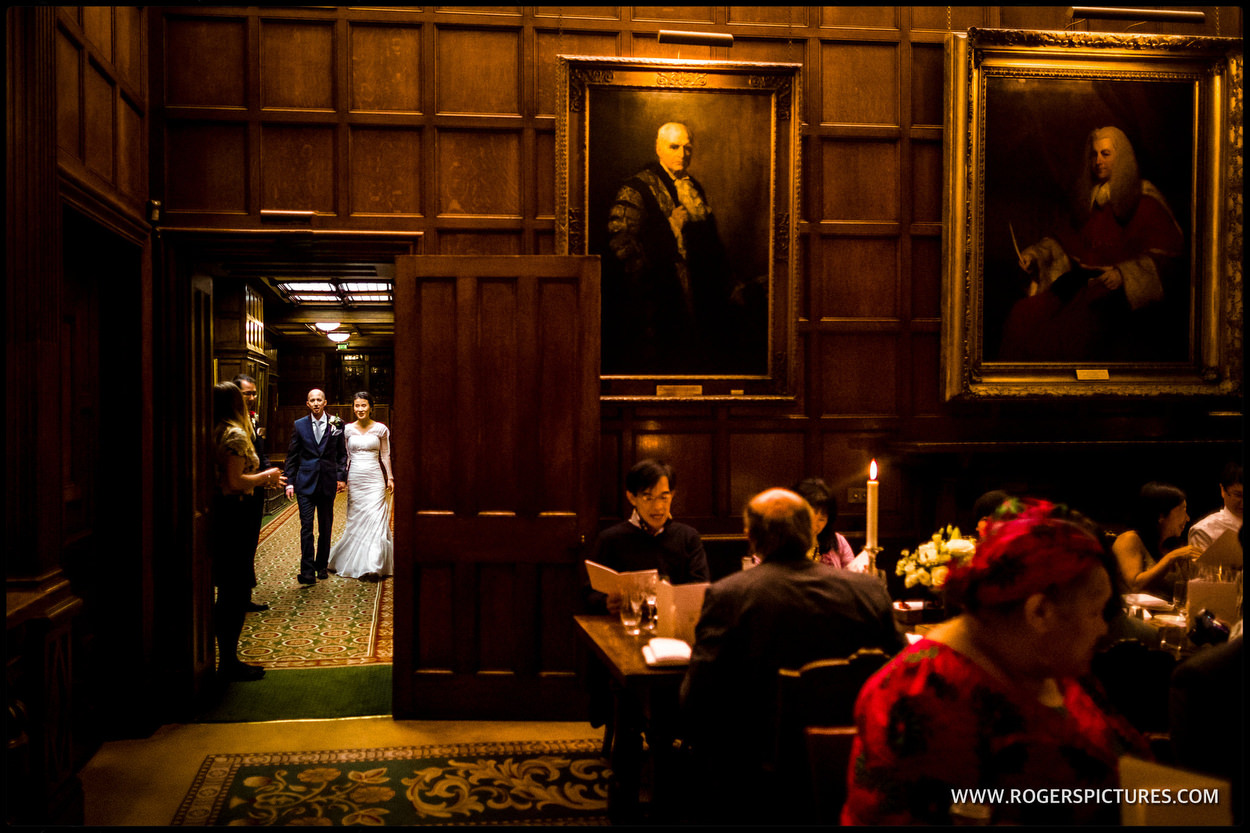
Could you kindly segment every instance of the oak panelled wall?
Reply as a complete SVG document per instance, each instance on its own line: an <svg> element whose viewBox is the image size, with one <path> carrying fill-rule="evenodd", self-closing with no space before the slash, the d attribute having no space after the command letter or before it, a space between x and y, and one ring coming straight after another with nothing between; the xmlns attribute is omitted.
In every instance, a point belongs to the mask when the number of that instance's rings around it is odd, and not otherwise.
<svg viewBox="0 0 1250 833"><path fill-rule="evenodd" d="M600 512L606 519L621 513L620 475L636 458L655 453L675 462L681 487L677 511L707 533L738 533L740 507L754 490L819 473L841 494L864 479L870 458L884 462L883 537L905 540L965 511L978 490L1009 482L1036 491L1063 489L1063 482L1034 481L1011 451L1021 440L1066 442L1066 452L1116 472L1116 491L1156 476L1183 479L1173 460L1148 473L1123 459L1123 447L1102 443L1130 436L1206 443L1205 467L1230 450L1241 425L1208 415L1210 403L1083 404L1079 429L1055 432L1055 421L1069 422L1072 405L1046 404L957 407L943 403L938 389L941 279L943 40L948 31L978 27L1062 28L1070 23L1064 7L434 7L418 9L170 8L153 15L164 164L162 182L169 224L208 227L265 227L262 209L314 211L313 228L420 231L426 254L543 254L553 252L557 54L798 62L804 66L798 315L800 394L792 406L604 405ZM1241 34L1237 9L1209 9L1207 25L1149 24L1134 32ZM661 28L693 28L734 34L733 48L660 45ZM862 507L845 505L837 526L855 536L862 527ZM941 472L954 464L967 474L954 488ZM1192 472L1196 484L1214 477L1210 469ZM1005 452L1017 465L999 466Z"/></svg>

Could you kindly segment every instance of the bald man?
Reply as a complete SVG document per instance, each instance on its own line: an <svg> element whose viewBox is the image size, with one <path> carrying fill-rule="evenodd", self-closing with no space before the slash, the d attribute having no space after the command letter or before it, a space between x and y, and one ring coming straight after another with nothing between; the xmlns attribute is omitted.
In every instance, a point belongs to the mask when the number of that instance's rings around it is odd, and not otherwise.
<svg viewBox="0 0 1250 833"><path fill-rule="evenodd" d="M342 421L326 413L327 400L323 391L314 388L308 395L307 404L310 414L295 421L285 461L286 495L288 500L294 496L298 502L301 525L301 561L297 581L302 585L315 585L318 578L326 580L333 519L333 508L336 494L346 489L347 455ZM314 515L317 522L317 539L314 546Z"/></svg>
<svg viewBox="0 0 1250 833"><path fill-rule="evenodd" d="M608 224L608 251L604 259L604 290L603 369L604 373L712 370L725 361L725 349L730 298L735 285L705 188L688 172L694 155L694 137L685 123L669 122L658 127L655 143L656 159L622 184L610 209Z"/></svg>
<svg viewBox="0 0 1250 833"><path fill-rule="evenodd" d="M703 778L700 792L708 808L723 807L741 822L749 811L742 801L743 784L753 785L748 791L760 790L753 778L767 779L762 766L773 754L777 670L798 667L815 660L847 657L862 648L878 648L892 654L904 647L885 587L875 578L822 564L808 558L813 548L813 510L798 493L773 488L752 498L745 511L745 529L752 551L763 560L758 566L726 577L707 588L689 667L681 688L683 720ZM766 806L770 794L765 788L760 797Z"/></svg>

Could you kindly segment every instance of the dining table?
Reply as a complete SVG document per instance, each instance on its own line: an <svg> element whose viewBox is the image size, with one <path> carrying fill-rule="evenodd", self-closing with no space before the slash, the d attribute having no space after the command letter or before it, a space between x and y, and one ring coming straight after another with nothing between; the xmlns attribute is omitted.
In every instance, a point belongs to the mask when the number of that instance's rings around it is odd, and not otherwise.
<svg viewBox="0 0 1250 833"><path fill-rule="evenodd" d="M659 822L674 818L680 797L679 696L686 666L648 666L641 649L654 634L644 631L631 636L617 617L605 615L577 615L575 620L579 637L607 673L613 702L613 728L608 756L612 772L609 782L608 805L609 815L615 823Z"/></svg>

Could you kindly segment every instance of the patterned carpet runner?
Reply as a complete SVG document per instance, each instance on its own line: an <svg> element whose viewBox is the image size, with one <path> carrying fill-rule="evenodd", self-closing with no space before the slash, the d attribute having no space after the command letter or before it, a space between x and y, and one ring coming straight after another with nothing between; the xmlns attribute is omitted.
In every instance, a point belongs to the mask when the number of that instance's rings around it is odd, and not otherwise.
<svg viewBox="0 0 1250 833"><path fill-rule="evenodd" d="M369 825L373 826L496 825L607 825L607 785L611 772L601 754L601 739L495 743L293 753L224 754L207 756L171 824L176 825Z"/></svg>
<svg viewBox="0 0 1250 833"><path fill-rule="evenodd" d="M247 614L239 648L240 659L268 668L292 668L390 663L392 658L393 610L392 578L374 582L333 576L310 587L296 583L300 557L300 524L295 501L263 528L256 558L258 585L253 592L253 600L271 605L269 611ZM345 493L336 499L332 540L337 541L343 530L347 510Z"/></svg>

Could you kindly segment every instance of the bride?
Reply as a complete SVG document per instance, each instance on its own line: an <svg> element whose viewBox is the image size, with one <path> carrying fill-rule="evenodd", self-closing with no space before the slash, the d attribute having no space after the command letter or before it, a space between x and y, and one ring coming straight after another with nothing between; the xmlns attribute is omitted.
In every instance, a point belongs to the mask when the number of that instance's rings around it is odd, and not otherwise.
<svg viewBox="0 0 1250 833"><path fill-rule="evenodd" d="M388 496L393 490L394 483L389 456L389 430L385 424L371 420L372 400L370 393L361 391L354 395L353 410L358 420L348 425L345 431L349 459L347 481L348 505L343 535L333 546L329 555L328 570L343 577L380 579L393 573L393 547Z"/></svg>

